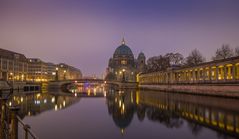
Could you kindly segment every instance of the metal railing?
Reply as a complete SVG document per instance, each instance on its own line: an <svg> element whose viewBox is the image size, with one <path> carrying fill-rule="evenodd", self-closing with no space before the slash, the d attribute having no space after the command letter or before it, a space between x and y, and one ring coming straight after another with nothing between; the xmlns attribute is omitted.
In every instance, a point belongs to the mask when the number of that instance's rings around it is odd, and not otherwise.
<svg viewBox="0 0 239 139"><path fill-rule="evenodd" d="M7 111L7 108L6 103L7 99L1 99L1 123L0 127L1 126L0 130L0 134L1 138L6 139L10 138L11 136L9 130L10 132L10 123L9 125L10 121L10 114L8 109Z"/></svg>
<svg viewBox="0 0 239 139"><path fill-rule="evenodd" d="M23 128L25 133L24 132L25 136L24 134L25 139L29 139L28 138L30 134L31 138L36 139L38 139L36 135L34 134L29 125L24 123L19 116L15 117L17 118L18 122L22 127Z"/></svg>
<svg viewBox="0 0 239 139"><path fill-rule="evenodd" d="M8 106L6 102L7 102L8 99L4 98L5 99L1 99L0 103L1 105L0 116L1 120L0 129L0 138L3 139L18 139L18 130L19 126L17 125L20 125L24 131L24 135L25 139L29 139L29 137L33 138L34 139L38 139L36 135L34 134L29 125L24 123L18 115L19 107L12 107Z"/></svg>

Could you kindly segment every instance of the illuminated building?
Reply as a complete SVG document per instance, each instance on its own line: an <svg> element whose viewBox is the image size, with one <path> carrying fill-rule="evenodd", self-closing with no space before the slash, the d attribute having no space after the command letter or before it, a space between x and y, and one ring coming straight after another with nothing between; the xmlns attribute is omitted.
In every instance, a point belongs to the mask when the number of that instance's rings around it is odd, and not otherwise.
<svg viewBox="0 0 239 139"><path fill-rule="evenodd" d="M28 81L34 81L41 82L48 81L48 64L39 59L35 58L31 58L27 60L29 61L28 68Z"/></svg>
<svg viewBox="0 0 239 139"><path fill-rule="evenodd" d="M22 54L21 54L7 50L1 49L0 47L0 79L10 81L15 81L13 82L20 81L25 81L42 82L51 81L56 79L57 73L58 72L59 79L63 80L64 79L79 79L83 76L80 70L76 68L63 63L57 65L52 63L48 63L41 60L37 58L27 58ZM58 70L60 71L56 71L56 68L60 69Z"/></svg>
<svg viewBox="0 0 239 139"><path fill-rule="evenodd" d="M207 62L194 66L188 67L184 67L170 68L166 71L162 71L150 73L142 74L140 76L140 84L192 84L196 84L217 83L238 83L239 79L239 57L237 56L238 57L234 57L226 59Z"/></svg>
<svg viewBox="0 0 239 139"><path fill-rule="evenodd" d="M81 70L66 64L62 63L61 63L57 65L57 72L58 80L66 80L81 79L82 77L82 75Z"/></svg>
<svg viewBox="0 0 239 139"><path fill-rule="evenodd" d="M146 67L145 62L145 57L143 53L141 52L138 57L139 58L135 59L133 54L130 48L125 44L125 40L123 39L121 44L115 51L113 55L113 58L110 58L109 61L107 71L106 80L122 81L129 82L135 82L136 80L136 75L139 73L144 71Z"/></svg>
<svg viewBox="0 0 239 139"><path fill-rule="evenodd" d="M19 81L24 81L26 79L28 68L27 58L22 54L17 53L10 51L2 49L0 49L0 78L4 80Z"/></svg>

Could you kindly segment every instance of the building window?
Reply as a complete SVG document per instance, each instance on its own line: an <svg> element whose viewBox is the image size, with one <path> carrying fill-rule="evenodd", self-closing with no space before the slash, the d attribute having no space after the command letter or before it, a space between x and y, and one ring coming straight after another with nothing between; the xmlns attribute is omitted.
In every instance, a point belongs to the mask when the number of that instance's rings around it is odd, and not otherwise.
<svg viewBox="0 0 239 139"><path fill-rule="evenodd" d="M128 64L127 63L127 61L125 60L121 60L121 64L124 65Z"/></svg>
<svg viewBox="0 0 239 139"><path fill-rule="evenodd" d="M3 70L7 70L7 62L8 64L7 60L3 60L2 63L2 68Z"/></svg>

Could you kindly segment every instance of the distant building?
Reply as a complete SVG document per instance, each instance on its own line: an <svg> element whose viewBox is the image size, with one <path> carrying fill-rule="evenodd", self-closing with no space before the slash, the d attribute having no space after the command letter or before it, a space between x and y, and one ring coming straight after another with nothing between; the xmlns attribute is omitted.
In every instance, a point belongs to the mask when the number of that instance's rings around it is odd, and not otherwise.
<svg viewBox="0 0 239 139"><path fill-rule="evenodd" d="M57 65L52 63L47 63L47 70L48 76L48 80L51 81L56 79L56 69Z"/></svg>
<svg viewBox="0 0 239 139"><path fill-rule="evenodd" d="M22 54L21 54L7 50L1 49L0 47L0 79L5 80L12 80L21 81L25 81L27 76L28 66L27 58Z"/></svg>
<svg viewBox="0 0 239 139"><path fill-rule="evenodd" d="M29 81L33 81L42 82L48 81L48 67L47 63L46 63L41 60L37 58L29 58L28 61L29 62L28 67L28 76L27 80Z"/></svg>
<svg viewBox="0 0 239 139"><path fill-rule="evenodd" d="M66 64L62 63L61 63L57 65L57 70L56 72L57 80L68 80L81 79L82 77L82 75L81 70Z"/></svg>
<svg viewBox="0 0 239 139"><path fill-rule="evenodd" d="M76 68L63 63L57 65L52 63L48 63L41 60L37 58L27 58L22 54L6 50L0 48L0 79L2 80L15 81L24 81L43 82L50 81L58 79L61 80L79 79L82 78L82 74L80 70Z"/></svg>
<svg viewBox="0 0 239 139"><path fill-rule="evenodd" d="M134 82L136 81L136 75L141 72L145 72L144 71L146 67L145 60L146 60L145 56L142 52L139 54L137 59L135 59L133 54L130 48L125 44L125 40L123 39L121 44L115 51L112 58L109 59L108 67L107 70L107 74L105 78L107 80L119 81Z"/></svg>

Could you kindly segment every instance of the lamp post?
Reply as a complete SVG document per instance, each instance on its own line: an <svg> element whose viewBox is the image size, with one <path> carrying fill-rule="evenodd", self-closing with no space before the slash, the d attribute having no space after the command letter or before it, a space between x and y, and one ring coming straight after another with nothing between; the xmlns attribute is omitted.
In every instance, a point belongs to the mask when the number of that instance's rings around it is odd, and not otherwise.
<svg viewBox="0 0 239 139"><path fill-rule="evenodd" d="M11 71L10 75L11 85L14 90L14 75Z"/></svg>
<svg viewBox="0 0 239 139"><path fill-rule="evenodd" d="M55 80L54 79L56 76L56 72L52 72L51 80Z"/></svg>
<svg viewBox="0 0 239 139"><path fill-rule="evenodd" d="M56 67L56 71L55 80L58 81L58 69L59 71L58 67Z"/></svg>
<svg viewBox="0 0 239 139"><path fill-rule="evenodd" d="M66 80L66 70L64 70L64 80Z"/></svg>
<svg viewBox="0 0 239 139"><path fill-rule="evenodd" d="M11 71L10 76L10 80L14 81L13 80L13 73Z"/></svg>
<svg viewBox="0 0 239 139"><path fill-rule="evenodd" d="M123 72L122 81L123 82L127 81L125 79L125 69L123 69L122 72Z"/></svg>
<svg viewBox="0 0 239 139"><path fill-rule="evenodd" d="M10 74L9 80L13 82L14 77L13 79L13 73L11 71Z"/></svg>

